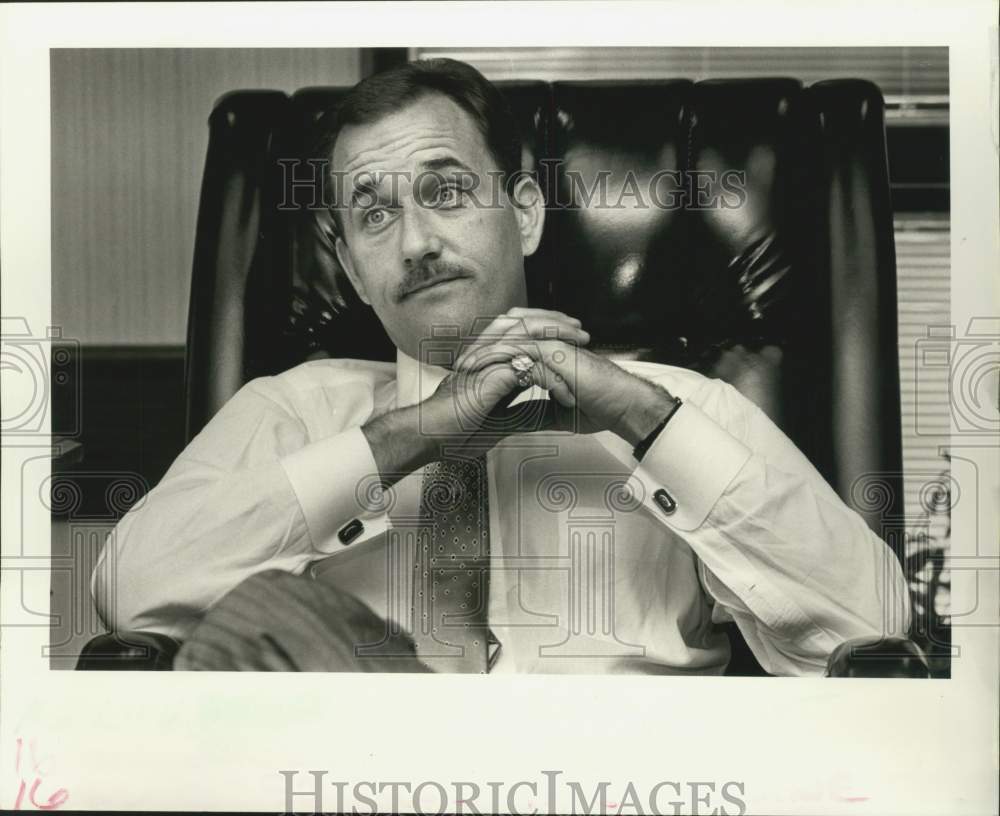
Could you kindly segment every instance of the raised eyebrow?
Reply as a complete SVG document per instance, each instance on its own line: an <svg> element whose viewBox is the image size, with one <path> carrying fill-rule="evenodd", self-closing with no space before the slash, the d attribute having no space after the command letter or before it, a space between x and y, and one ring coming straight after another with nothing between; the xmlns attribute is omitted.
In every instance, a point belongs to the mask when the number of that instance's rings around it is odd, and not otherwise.
<svg viewBox="0 0 1000 816"><path fill-rule="evenodd" d="M420 164L423 169L429 171L439 171L449 169L457 169L472 173L476 172L473 169L456 157L450 156L428 159Z"/></svg>
<svg viewBox="0 0 1000 816"><path fill-rule="evenodd" d="M352 190L349 201L349 210L362 209L357 206L359 198L363 195L374 200L370 206L380 203L384 204L389 199L381 191L383 183L373 184L369 181L365 183L355 181L352 186Z"/></svg>

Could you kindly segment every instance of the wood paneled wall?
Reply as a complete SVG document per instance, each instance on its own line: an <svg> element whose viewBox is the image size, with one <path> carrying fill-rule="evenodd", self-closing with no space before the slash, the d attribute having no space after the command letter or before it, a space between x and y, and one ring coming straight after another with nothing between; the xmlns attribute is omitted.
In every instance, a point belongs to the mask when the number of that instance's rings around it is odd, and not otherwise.
<svg viewBox="0 0 1000 816"><path fill-rule="evenodd" d="M349 85L361 78L359 49L60 49L51 51L52 213L52 308L54 325L63 326L63 335L91 345L184 344L197 208L207 144L207 118L216 99L233 89L264 88L291 91L310 85Z"/></svg>

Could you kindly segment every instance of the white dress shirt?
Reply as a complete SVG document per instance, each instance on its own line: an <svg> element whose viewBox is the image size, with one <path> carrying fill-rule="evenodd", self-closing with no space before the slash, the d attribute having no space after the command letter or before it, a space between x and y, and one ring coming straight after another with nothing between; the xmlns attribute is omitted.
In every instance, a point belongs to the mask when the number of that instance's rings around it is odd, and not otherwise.
<svg viewBox="0 0 1000 816"><path fill-rule="evenodd" d="M687 370L653 363L619 362L629 371L658 383L685 401L638 465L627 442L609 432L591 435L545 432L509 436L489 452L491 577L488 621L502 648L493 672L721 674L729 659L728 639L713 623L734 620L765 671L785 675L822 675L828 654L845 639L906 632L911 621L907 588L898 560L763 412L728 385ZM161 632L183 639L209 607L247 576L275 568L329 582L358 596L383 617L409 632L413 523L417 519L422 470L411 473L382 495L372 490L378 470L361 426L374 415L420 402L432 393L447 372L398 353L396 364L354 360L317 360L243 386L178 457L158 486L124 517L109 538L92 580L95 601L109 628Z"/></svg>

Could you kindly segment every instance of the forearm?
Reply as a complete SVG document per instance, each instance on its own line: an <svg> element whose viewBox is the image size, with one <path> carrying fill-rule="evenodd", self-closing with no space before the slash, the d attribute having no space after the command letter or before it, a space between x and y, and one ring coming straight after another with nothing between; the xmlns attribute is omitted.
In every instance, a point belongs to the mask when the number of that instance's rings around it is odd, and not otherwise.
<svg viewBox="0 0 1000 816"><path fill-rule="evenodd" d="M663 387L655 383L642 381L642 387L637 391L637 395L622 416L620 421L614 430L618 435L634 447L648 436L663 420L673 408L675 404L675 397Z"/></svg>
<svg viewBox="0 0 1000 816"><path fill-rule="evenodd" d="M383 485L390 486L434 459L438 440L432 437L430 430L422 420L429 420L426 406L416 405L391 411L374 418L362 425L361 430L368 442Z"/></svg>
<svg viewBox="0 0 1000 816"><path fill-rule="evenodd" d="M828 653L845 639L905 632L910 617L906 584L895 555L835 493L791 442L760 412L728 386L704 384L701 393L691 393L636 469L650 513L688 543L708 572L704 584L714 602L733 614L765 669L779 674L822 673ZM670 495L674 505L654 501L660 489Z"/></svg>
<svg viewBox="0 0 1000 816"><path fill-rule="evenodd" d="M861 518L836 498L816 490L807 478L768 465L756 455L742 467L702 523L690 530L676 530L699 558L703 586L719 612L725 611L735 620L761 665L772 675L823 675L829 655L845 640L906 635L910 614L907 588L898 560L889 548L869 530ZM656 513L666 520L660 507Z"/></svg>
<svg viewBox="0 0 1000 816"><path fill-rule="evenodd" d="M316 556L302 513L279 463L275 463L210 478L183 467L167 478L124 517L108 537L92 583L95 602L104 622L112 629L146 629L183 637L185 627L194 622L215 599L264 564L291 572L299 571Z"/></svg>
<svg viewBox="0 0 1000 816"><path fill-rule="evenodd" d="M388 526L388 516L372 503L366 486L378 473L363 433L357 428L304 445L284 456L226 470L193 458L191 452L184 452L158 486L123 518L107 541L104 557L95 572L92 589L101 616L111 628L144 628L178 635L177 626L197 617L224 592L263 567L299 573L311 562L343 551L342 530L354 520L363 519L363 529L349 538L353 546L382 533Z"/></svg>
<svg viewBox="0 0 1000 816"><path fill-rule="evenodd" d="M469 409L463 419L463 406L469 395L457 396L451 387L454 383L441 384L435 395L419 404L390 411L368 420L360 429L366 439L383 484L388 487L399 481L407 475L448 454L453 455L473 440L478 454L484 445L495 441L495 437L488 437L477 431L479 417Z"/></svg>
<svg viewBox="0 0 1000 816"><path fill-rule="evenodd" d="M767 641L772 659L779 652L788 665L777 673L788 673L796 663L819 670L830 652L843 641L854 638L904 635L909 624L909 604L906 584L897 558L853 510L817 491L799 475L768 465L755 456L742 470L713 509L706 525L690 538L699 557L718 582L709 581L708 590L737 616L751 614L756 635Z"/></svg>

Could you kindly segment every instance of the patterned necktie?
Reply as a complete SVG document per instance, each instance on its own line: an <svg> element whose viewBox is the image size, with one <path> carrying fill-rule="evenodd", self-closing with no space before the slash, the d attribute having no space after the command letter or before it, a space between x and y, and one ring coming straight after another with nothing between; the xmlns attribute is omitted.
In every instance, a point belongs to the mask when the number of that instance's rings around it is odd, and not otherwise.
<svg viewBox="0 0 1000 816"><path fill-rule="evenodd" d="M414 566L412 619L415 624L414 638L418 656L438 672L487 673L498 654L498 645L488 628L489 584L489 506L486 459L481 456L475 459L449 459L431 463L424 470L421 494L422 523Z"/></svg>

